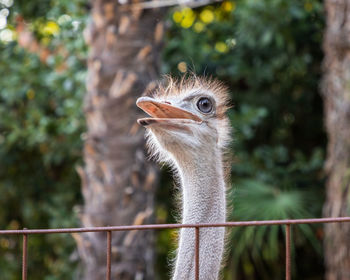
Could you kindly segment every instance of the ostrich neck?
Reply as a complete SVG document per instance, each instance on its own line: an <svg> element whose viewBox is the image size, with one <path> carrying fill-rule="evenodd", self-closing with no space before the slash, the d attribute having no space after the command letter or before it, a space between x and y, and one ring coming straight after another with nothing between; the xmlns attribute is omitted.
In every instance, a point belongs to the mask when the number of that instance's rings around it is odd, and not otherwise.
<svg viewBox="0 0 350 280"><path fill-rule="evenodd" d="M225 185L223 173L221 154L218 149L203 153L199 152L194 155L183 153L182 158L177 160L178 171L181 178L183 204L182 223L220 223L225 221L226 212L225 189ZM223 253L225 228L200 228L200 280L213 280L218 278ZM174 275L173 280L187 279L191 280L194 279L195 234L193 229L181 229L179 246Z"/></svg>

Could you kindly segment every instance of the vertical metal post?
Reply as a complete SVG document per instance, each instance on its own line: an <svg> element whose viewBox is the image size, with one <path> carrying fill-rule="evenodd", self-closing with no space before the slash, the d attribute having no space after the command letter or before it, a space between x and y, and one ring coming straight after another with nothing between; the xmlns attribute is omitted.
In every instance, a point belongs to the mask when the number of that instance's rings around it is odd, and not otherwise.
<svg viewBox="0 0 350 280"><path fill-rule="evenodd" d="M111 231L107 231L107 261L106 276L106 280L111 280L111 245L112 233Z"/></svg>
<svg viewBox="0 0 350 280"><path fill-rule="evenodd" d="M291 246L291 239L290 234L291 236L290 230L291 226L290 224L286 224L286 280L291 280L291 252L290 254Z"/></svg>
<svg viewBox="0 0 350 280"><path fill-rule="evenodd" d="M200 244L199 233L199 227L195 227L195 280L199 280L199 248Z"/></svg>
<svg viewBox="0 0 350 280"><path fill-rule="evenodd" d="M24 233L23 235L22 248L22 280L27 280L27 234Z"/></svg>

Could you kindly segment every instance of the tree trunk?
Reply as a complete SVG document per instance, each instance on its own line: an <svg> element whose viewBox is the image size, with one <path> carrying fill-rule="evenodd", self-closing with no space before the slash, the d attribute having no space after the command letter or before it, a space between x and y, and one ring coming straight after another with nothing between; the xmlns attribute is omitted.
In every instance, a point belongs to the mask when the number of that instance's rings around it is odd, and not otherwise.
<svg viewBox="0 0 350 280"><path fill-rule="evenodd" d="M158 175L157 169L146 160L144 149L144 130L135 122L142 112L135 107L135 101L146 89L154 85L154 80L158 75L158 46L162 38L163 26L159 19L159 10L132 10L120 5L122 1L100 0L93 0L91 21L84 34L90 49L88 64L87 93L85 100L85 113L87 124L84 151L85 168L77 168L82 180L82 191L85 203L81 216L81 221L84 227L94 227L99 226L153 223L154 193ZM112 279L154 279L154 248L152 231L113 232L112 237ZM106 233L88 233L76 236L79 253L84 264L83 280L100 280L106 277Z"/></svg>
<svg viewBox="0 0 350 280"><path fill-rule="evenodd" d="M326 0L325 4L327 15L327 26L324 39L324 49L325 53L324 66L323 94L325 107L325 118L329 141L326 168L328 174L326 203L324 209L324 216L329 217L350 216L350 0ZM325 253L326 275L326 280L350 280L350 223L325 224Z"/></svg>

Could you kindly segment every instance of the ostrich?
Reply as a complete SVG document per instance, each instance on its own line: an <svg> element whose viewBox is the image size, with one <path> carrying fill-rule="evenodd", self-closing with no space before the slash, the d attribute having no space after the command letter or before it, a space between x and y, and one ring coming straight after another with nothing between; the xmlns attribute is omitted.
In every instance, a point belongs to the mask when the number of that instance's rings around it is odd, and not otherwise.
<svg viewBox="0 0 350 280"><path fill-rule="evenodd" d="M150 96L141 97L136 101L137 106L147 113L151 117L138 119L138 123L147 128L148 146L152 154L156 156L160 161L169 164L172 168L179 183L182 196L182 223L186 224L205 223L221 223L226 221L225 177L223 155L230 138L230 130L228 120L225 114L228 102L228 96L226 88L219 82L215 80L196 77L189 77L176 82L169 77L167 86L160 85ZM201 280L213 280L218 279L224 250L225 228L200 228L200 250L199 263ZM193 228L182 228L180 232L179 243L172 280L192 280L195 276L194 262L195 258L195 236Z"/></svg>

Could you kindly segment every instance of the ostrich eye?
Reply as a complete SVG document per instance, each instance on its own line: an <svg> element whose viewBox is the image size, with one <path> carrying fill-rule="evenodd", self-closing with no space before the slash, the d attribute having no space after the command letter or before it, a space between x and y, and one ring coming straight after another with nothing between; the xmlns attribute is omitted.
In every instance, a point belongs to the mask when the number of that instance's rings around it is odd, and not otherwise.
<svg viewBox="0 0 350 280"><path fill-rule="evenodd" d="M212 111L213 107L212 103L210 99L206 97L203 97L199 99L197 103L197 106L200 111L204 113L210 113Z"/></svg>

